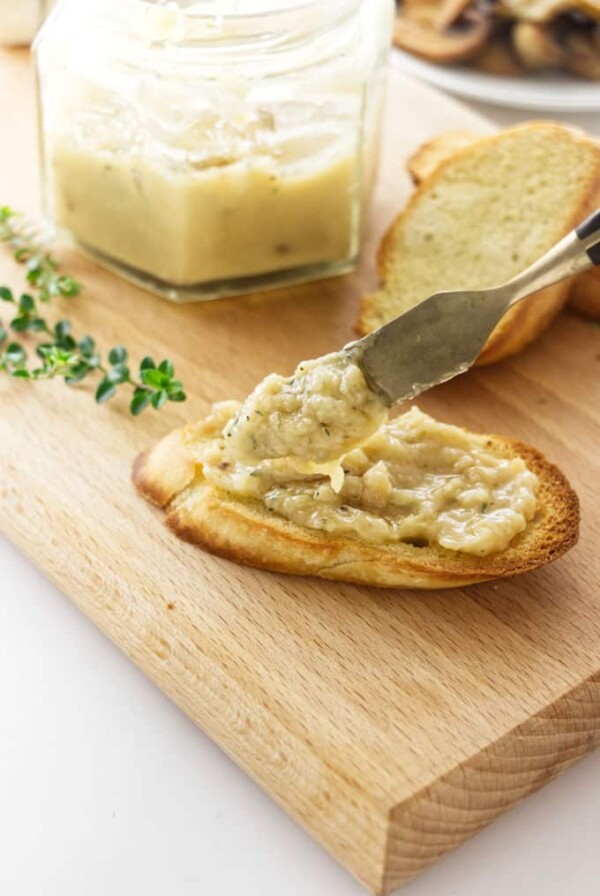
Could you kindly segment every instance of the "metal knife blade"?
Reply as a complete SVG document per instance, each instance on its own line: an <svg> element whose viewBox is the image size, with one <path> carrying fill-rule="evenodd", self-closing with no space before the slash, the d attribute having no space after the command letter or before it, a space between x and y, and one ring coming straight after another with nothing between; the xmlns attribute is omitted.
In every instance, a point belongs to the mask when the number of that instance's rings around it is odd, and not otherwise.
<svg viewBox="0 0 600 896"><path fill-rule="evenodd" d="M366 337L348 346L347 350L362 369L370 387L390 405L409 399L468 370L475 362L490 335L509 308L535 292L600 263L600 208L527 269L504 284L487 289L444 292L436 293Z"/></svg>

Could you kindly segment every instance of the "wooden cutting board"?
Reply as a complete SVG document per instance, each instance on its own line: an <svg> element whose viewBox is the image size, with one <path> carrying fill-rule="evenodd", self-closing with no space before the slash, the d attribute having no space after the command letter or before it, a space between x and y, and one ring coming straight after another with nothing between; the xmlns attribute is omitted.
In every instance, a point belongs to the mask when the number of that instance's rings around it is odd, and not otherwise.
<svg viewBox="0 0 600 896"><path fill-rule="evenodd" d="M75 318L81 333L92 332L105 347L123 341L136 357L170 355L189 390L189 402L132 420L124 399L98 409L87 386L71 390L61 384L0 383L0 505L2 530L167 694L374 893L388 893L467 838L600 742L600 400L600 330L566 314L527 353L491 368L478 370L423 397L422 407L445 420L534 442L567 472L582 498L583 522L581 544L556 565L510 581L446 593L386 592L241 568L177 541L162 525L161 516L135 495L129 479L132 457L175 426L203 415L211 401L241 396L271 370L290 372L298 360L331 351L351 339L359 294L375 282L372 260L375 242L409 193L403 162L420 141L447 127L487 127L455 102L392 73L383 168L363 264L357 275L274 294L206 305L174 306L122 282L83 258L63 253L66 268L86 283L85 295L56 309ZM0 142L0 200L34 213L38 202L32 80L26 54L0 55L2 138ZM0 252L0 282L21 280L5 252Z"/></svg>

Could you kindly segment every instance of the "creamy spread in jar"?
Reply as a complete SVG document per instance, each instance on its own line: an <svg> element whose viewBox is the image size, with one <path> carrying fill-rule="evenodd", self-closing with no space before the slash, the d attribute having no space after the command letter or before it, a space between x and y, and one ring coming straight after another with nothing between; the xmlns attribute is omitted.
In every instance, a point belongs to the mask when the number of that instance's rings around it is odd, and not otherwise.
<svg viewBox="0 0 600 896"><path fill-rule="evenodd" d="M265 508L297 525L338 535L353 536L374 544L410 543L418 546L431 545L481 556L504 550L518 533L522 532L535 514L537 479L520 457L504 457L490 440L436 421L415 408L382 426L364 442L340 458L344 478L337 493L326 476L301 473L289 458L263 459L251 464L232 453L226 432L242 406L237 402L216 405L211 419L187 430L186 441L208 483L240 499L257 501Z"/></svg>
<svg viewBox="0 0 600 896"><path fill-rule="evenodd" d="M336 138L292 141L286 146L245 149L226 147L211 148L206 125L203 150L195 155L187 147L172 145L171 156L152 155L147 146L120 144L115 124L113 137L102 146L98 136L93 147L89 127L80 141L77 130L54 141L51 150L55 216L60 226L72 232L82 244L131 267L178 286L250 276L347 258L355 252L356 159L350 144Z"/></svg>
<svg viewBox="0 0 600 896"><path fill-rule="evenodd" d="M272 458L295 458L320 464L338 461L341 456L376 430L387 416L387 408L383 401L370 389L362 372L348 349L316 359L302 362L290 378L273 374L264 379L244 402L240 410L226 427L225 434L231 454L251 462Z"/></svg>

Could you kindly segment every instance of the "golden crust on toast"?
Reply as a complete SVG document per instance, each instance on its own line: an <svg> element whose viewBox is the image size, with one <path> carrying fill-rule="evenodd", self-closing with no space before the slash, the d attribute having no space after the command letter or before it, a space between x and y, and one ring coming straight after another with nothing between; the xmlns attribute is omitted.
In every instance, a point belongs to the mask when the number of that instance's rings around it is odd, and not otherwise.
<svg viewBox="0 0 600 896"><path fill-rule="evenodd" d="M407 168L413 183L418 186L430 176L442 162L449 158L456 152L477 141L481 136L470 131L462 130L455 130L442 133L421 145L408 159Z"/></svg>
<svg viewBox="0 0 600 896"><path fill-rule="evenodd" d="M578 314L593 320L600 321L600 268L595 268L576 278L572 287L569 297L569 307Z"/></svg>

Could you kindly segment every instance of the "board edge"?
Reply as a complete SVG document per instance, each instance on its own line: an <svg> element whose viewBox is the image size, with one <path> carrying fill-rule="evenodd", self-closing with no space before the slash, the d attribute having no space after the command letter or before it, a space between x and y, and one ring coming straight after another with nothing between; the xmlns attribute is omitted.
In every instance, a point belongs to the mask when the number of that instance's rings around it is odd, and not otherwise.
<svg viewBox="0 0 600 896"><path fill-rule="evenodd" d="M589 752L600 746L600 668L586 679L503 736L390 810L387 842L382 880L375 896L387 896L476 834L493 821L548 783Z"/></svg>

